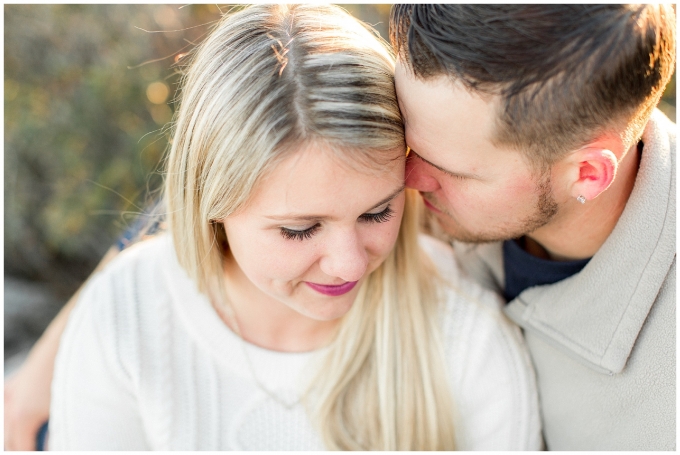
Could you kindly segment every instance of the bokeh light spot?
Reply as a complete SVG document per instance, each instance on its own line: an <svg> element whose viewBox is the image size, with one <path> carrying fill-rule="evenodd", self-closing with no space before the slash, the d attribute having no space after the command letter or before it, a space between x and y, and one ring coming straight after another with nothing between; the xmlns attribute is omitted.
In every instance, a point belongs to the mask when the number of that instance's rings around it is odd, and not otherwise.
<svg viewBox="0 0 680 455"><path fill-rule="evenodd" d="M169 106L165 104L155 105L150 107L149 111L154 121L157 125L163 125L171 120L173 114L172 110Z"/></svg>
<svg viewBox="0 0 680 455"><path fill-rule="evenodd" d="M149 101L154 104L163 104L167 99L169 95L169 89L167 85L162 82L158 81L152 83L147 87L146 94Z"/></svg>

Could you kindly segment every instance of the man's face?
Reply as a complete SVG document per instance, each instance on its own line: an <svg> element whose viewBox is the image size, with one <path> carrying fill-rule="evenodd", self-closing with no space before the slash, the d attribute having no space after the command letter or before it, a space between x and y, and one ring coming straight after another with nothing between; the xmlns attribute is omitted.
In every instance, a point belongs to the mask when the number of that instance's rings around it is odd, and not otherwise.
<svg viewBox="0 0 680 455"><path fill-rule="evenodd" d="M497 117L497 97L482 97L443 77L418 81L402 63L398 61L395 80L400 108L404 117L406 141L411 150L406 171L406 185L420 191L428 208L434 213L442 226L453 238L467 242L488 242L520 237L547 224L557 212L557 204L553 198L549 172L540 176L516 150L496 147L491 141Z"/></svg>

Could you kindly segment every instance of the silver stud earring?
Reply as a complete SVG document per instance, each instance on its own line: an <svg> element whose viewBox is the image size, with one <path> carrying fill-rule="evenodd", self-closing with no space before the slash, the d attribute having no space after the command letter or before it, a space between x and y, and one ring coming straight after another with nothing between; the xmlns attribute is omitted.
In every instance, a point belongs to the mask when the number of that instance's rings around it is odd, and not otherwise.
<svg viewBox="0 0 680 455"><path fill-rule="evenodd" d="M586 200L586 199L583 195L579 195L576 199L579 203L584 204L585 204Z"/></svg>

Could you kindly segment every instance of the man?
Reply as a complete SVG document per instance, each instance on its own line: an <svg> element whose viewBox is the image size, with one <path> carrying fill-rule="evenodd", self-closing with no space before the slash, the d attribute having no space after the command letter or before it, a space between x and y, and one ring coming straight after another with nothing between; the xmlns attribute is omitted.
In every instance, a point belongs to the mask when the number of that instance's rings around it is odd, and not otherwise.
<svg viewBox="0 0 680 455"><path fill-rule="evenodd" d="M398 55L396 86L410 150L406 184L420 191L427 206L453 240L461 266L484 285L506 296L506 315L521 326L535 366L547 449L672 450L675 446L675 126L655 108L675 66L675 15L670 5L425 5L395 5L391 19L391 39Z"/></svg>

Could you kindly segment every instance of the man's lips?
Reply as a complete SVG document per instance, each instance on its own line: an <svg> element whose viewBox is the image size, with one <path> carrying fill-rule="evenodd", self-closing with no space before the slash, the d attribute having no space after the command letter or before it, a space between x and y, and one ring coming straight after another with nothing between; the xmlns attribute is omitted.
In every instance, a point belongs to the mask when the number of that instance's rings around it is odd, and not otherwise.
<svg viewBox="0 0 680 455"><path fill-rule="evenodd" d="M442 213L440 212L442 211L437 208L424 197L423 196L423 200L426 207L431 210L437 212Z"/></svg>
<svg viewBox="0 0 680 455"><path fill-rule="evenodd" d="M348 292L354 288L358 281L348 282L340 285L327 285L309 282L305 282L309 287L318 292L325 295L333 296L337 296L342 295Z"/></svg>

